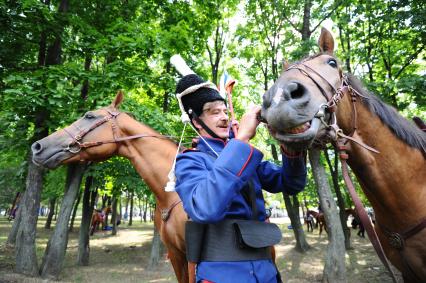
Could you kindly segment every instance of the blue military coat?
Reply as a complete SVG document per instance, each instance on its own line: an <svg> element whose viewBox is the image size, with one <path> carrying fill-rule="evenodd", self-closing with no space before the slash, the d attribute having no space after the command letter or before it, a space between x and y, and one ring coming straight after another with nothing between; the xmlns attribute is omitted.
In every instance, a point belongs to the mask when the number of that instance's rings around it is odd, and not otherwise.
<svg viewBox="0 0 426 283"><path fill-rule="evenodd" d="M226 143L219 139L205 138L208 144L219 154L218 158L202 139L196 149L178 155L176 163L176 190L182 200L185 211L193 221L201 223L214 223L228 218L251 219L252 215L251 208L240 192L246 186L249 179L253 179L256 195L256 203L258 210L258 217L260 221L265 221L266 216L262 189L274 193L285 192L289 194L295 194L303 190L306 183L306 168L304 159L300 157L290 159L283 156L283 168L269 162L262 162L263 154L252 146L237 139L233 139ZM232 282L276 282L276 269L271 260L253 260L251 261L223 262L202 262L197 265L197 282L204 280L221 283Z"/></svg>

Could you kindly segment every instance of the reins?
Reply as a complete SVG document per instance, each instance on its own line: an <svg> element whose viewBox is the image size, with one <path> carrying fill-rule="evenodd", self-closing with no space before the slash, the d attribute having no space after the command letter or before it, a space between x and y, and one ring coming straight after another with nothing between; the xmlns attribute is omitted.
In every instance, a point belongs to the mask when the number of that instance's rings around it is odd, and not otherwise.
<svg viewBox="0 0 426 283"><path fill-rule="evenodd" d="M106 110L110 115L105 116L87 129L82 130L77 127L79 131L77 134L73 135L70 131L65 128L63 130L73 139L64 150L75 154L80 152L83 149L110 143L119 143L128 140L143 138L150 138L167 139L171 140L177 136L169 135L156 135L140 134L128 136L120 137L117 136L116 131L117 127L115 121L116 117L122 113L118 111L111 111L107 109ZM95 129L110 120L111 124L113 133L113 139L109 139L101 141L80 142L83 138L83 137Z"/></svg>
<svg viewBox="0 0 426 283"><path fill-rule="evenodd" d="M330 130L334 131L334 141L337 146L342 167L342 174L350 195L355 205L356 210L374 248L380 259L391 275L393 282L397 282L396 277L385 254L381 244L363 205L355 190L355 187L349 175L347 162L348 156L346 152L346 144L348 140L352 141L373 152L378 153L378 151L353 137L353 135L357 129L356 98L362 95L351 87L344 75L340 76L341 82L340 87L336 88L323 76L314 69L303 62L288 67L285 71L296 69L313 81L327 101L328 103L320 105L319 109L314 118L320 119L323 124ZM342 130L337 124L337 119L335 113L336 107L345 95L350 95L352 104L352 130L349 135L345 135ZM306 69L313 73L327 83L333 91L333 95L330 96L312 76ZM330 123L325 122L325 111L330 112Z"/></svg>

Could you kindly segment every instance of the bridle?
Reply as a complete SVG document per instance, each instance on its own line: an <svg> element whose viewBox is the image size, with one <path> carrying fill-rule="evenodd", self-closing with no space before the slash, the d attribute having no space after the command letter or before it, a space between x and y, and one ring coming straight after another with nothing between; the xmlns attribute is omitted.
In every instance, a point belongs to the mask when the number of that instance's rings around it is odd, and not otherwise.
<svg viewBox="0 0 426 283"><path fill-rule="evenodd" d="M92 147L110 143L119 143L128 140L150 137L155 138L164 139L168 139L173 138L173 136L157 135L140 134L128 136L120 137L118 136L117 131L118 127L117 126L116 119L122 112L116 110L112 110L105 108L108 114L95 123L89 127L85 129L81 129L74 125L74 126L79 131L74 135L69 129L65 128L63 130L70 136L72 140L64 150L70 152L74 154L80 154L80 160L84 160L81 156L81 150ZM113 134L113 139L101 141L82 142L82 140L86 135L106 122L110 122ZM161 218L165 223L169 218L173 209L180 203L183 201L177 200L169 207L164 209L160 208Z"/></svg>
<svg viewBox="0 0 426 283"><path fill-rule="evenodd" d="M370 240L378 255L381 260L390 273L394 282L397 282L396 278L385 255L379 240L364 207L355 190L355 188L349 176L348 169L347 160L349 156L346 152L347 148L347 142L352 141L372 152L379 153L377 150L367 145L353 137L357 127L357 113L356 106L357 98L361 97L368 100L368 97L363 96L350 85L347 77L340 72L340 86L337 88L316 70L305 63L309 58L288 67L285 71L296 69L309 78L317 86L321 93L326 99L326 103L320 105L318 111L314 117L321 120L322 124L329 130L329 134L333 139L339 154L340 159L342 166L342 174L345 182L354 204L359 217L366 230ZM390 246L398 250L402 259L403 265L410 280L412 280L420 282L418 275L413 270L403 254L404 242L405 240L426 228L426 218L423 218L420 222L406 230L398 233L390 231L376 221L379 226L387 237L389 241ZM335 112L338 105L345 95L351 97L352 113L352 129L348 135L344 134L342 129L337 125L337 120ZM330 95L316 80L311 74L312 73L328 84L332 91ZM328 123L325 120L325 112L330 113L330 119Z"/></svg>
<svg viewBox="0 0 426 283"><path fill-rule="evenodd" d="M81 129L74 125L74 127L78 130L76 134L73 134L69 129L65 128L63 129L72 139L70 143L62 150L70 152L74 154L80 153L82 149L84 149L105 144L112 143L119 143L128 140L150 137L164 139L168 139L173 136L140 134L134 135L129 136L119 137L117 133L117 128L116 119L122 112L115 110L111 110L106 108L108 115L104 116L98 121L89 127L85 129ZM98 141L82 142L82 140L86 135L106 122L110 122L113 134L113 139Z"/></svg>
<svg viewBox="0 0 426 283"><path fill-rule="evenodd" d="M327 102L320 105L318 110L314 117L314 118L319 119L324 126L329 130L328 135L333 141L337 143L339 139L343 138L347 140L350 140L371 151L376 153L380 153L377 150L367 145L355 138L353 136L357 128L357 116L356 105L357 97L362 97L368 100L368 98L362 95L352 87L348 81L348 78L340 72L340 86L336 88L332 83L313 68L304 63L310 59L308 58L299 63L294 64L288 67L284 72L294 69L299 70L304 75L308 77L317 87L325 98ZM348 135L344 134L342 129L337 124L337 120L335 112L339 103L345 95L351 97L352 105L352 129ZM332 94L329 94L317 81L310 73L313 73L326 83L331 89ZM328 122L325 121L325 115L326 111L330 114L330 118Z"/></svg>
<svg viewBox="0 0 426 283"><path fill-rule="evenodd" d="M350 195L355 205L356 210L359 217L366 230L370 240L379 257L384 265L390 273L394 282L397 282L396 277L390 266L389 260L386 257L381 244L363 205L355 190L353 183L349 176L347 163L348 155L346 152L348 140L355 142L360 145L369 150L378 153L379 152L353 137L357 127L357 118L356 103L358 95L365 98L349 84L347 77L340 72L340 86L337 88L316 70L305 63L309 58L288 67L284 72L291 70L298 70L304 75L308 77L317 86L321 93L325 98L327 102L320 105L318 110L314 117L321 120L322 124L334 134L329 135L333 138L337 148L342 166L342 174ZM347 135L344 134L342 129L337 125L337 119L335 114L336 108L345 95L350 95L352 104L352 131ZM311 74L315 74L331 88L333 94L329 94ZM325 112L330 113L330 121L325 122Z"/></svg>
<svg viewBox="0 0 426 283"><path fill-rule="evenodd" d="M116 117L121 113L107 109L108 114L98 121L89 127L85 129L81 129L77 126L73 126L79 131L74 135L69 129L65 128L63 130L70 136L72 140L64 150L64 151L68 151L74 154L79 153L82 149L104 144L105 143L116 142L116 126L115 121ZM81 142L84 137L85 136L92 131L102 125L109 121L111 121L114 139L113 141L105 141L85 142Z"/></svg>

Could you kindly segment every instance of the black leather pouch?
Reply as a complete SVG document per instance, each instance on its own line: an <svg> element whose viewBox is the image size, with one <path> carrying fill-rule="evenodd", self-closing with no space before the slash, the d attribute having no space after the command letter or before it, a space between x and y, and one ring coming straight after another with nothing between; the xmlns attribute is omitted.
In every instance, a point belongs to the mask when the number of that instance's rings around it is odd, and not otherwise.
<svg viewBox="0 0 426 283"><path fill-rule="evenodd" d="M276 224L264 222L248 220L239 220L234 223L238 243L241 248L263 248L267 247L272 246L279 243L282 237L281 231Z"/></svg>

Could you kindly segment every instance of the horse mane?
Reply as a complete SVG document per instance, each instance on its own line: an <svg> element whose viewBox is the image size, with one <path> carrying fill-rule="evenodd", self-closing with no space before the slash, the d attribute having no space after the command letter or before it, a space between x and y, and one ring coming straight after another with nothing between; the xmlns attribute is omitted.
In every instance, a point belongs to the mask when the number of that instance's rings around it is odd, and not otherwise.
<svg viewBox="0 0 426 283"><path fill-rule="evenodd" d="M347 74L348 82L354 89L362 95L361 100L367 107L369 111L377 115L382 122L392 131L397 138L403 141L410 146L422 151L423 154L426 155L426 134L413 124L401 115L399 113L396 109L386 104L375 95L372 94L365 89L361 81L352 74Z"/></svg>

